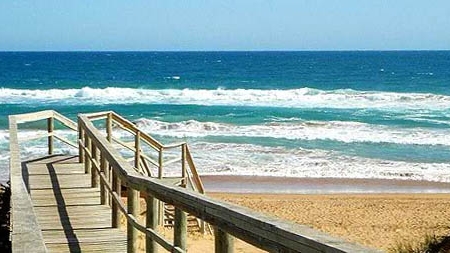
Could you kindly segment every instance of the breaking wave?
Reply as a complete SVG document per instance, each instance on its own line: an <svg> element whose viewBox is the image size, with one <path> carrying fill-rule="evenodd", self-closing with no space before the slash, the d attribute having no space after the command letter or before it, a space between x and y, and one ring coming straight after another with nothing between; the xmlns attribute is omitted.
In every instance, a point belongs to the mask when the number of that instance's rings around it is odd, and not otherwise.
<svg viewBox="0 0 450 253"><path fill-rule="evenodd" d="M318 121L270 122L258 125L234 125L221 123L207 122L201 122L193 120L172 123L143 118L135 121L137 125L149 133L181 138L182 137L230 136L257 137L263 137L278 138L298 140L333 140L347 143L358 142L387 143L391 143L411 145L446 145L450 146L450 130L446 129L402 128L362 123L358 122L336 121Z"/></svg>
<svg viewBox="0 0 450 253"><path fill-rule="evenodd" d="M427 93L403 93L368 91L360 91L348 89L329 90L322 90L310 88L303 88L287 90L274 90L240 89L229 90L220 88L214 90L198 89L163 89L159 90L111 87L105 88L95 88L86 87L79 89L59 89L37 90L0 88L0 104L20 104L37 102L42 103L85 104L179 104L214 105L290 107L295 108L346 108L425 109L441 110L450 108L450 96Z"/></svg>

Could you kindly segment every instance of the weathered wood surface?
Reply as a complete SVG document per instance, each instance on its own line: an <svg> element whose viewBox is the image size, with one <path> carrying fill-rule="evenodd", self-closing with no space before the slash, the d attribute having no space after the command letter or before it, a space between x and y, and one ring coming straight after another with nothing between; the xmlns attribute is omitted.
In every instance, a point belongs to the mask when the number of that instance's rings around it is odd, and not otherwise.
<svg viewBox="0 0 450 253"><path fill-rule="evenodd" d="M34 252L38 253L42 252L46 252L46 248L43 242L42 234L34 213L32 203L22 176L22 169L20 157L17 130L17 119L12 116L9 117L10 145L10 171L11 193L11 226L12 230L11 234L12 244L12 248L14 252Z"/></svg>
<svg viewBox="0 0 450 253"><path fill-rule="evenodd" d="M31 199L44 242L48 252L126 252L126 234L118 228L111 228L111 210L108 206L100 204L100 192L98 188L92 188L90 175L85 173L83 164L78 164L78 157L60 156L49 156L41 159L24 163L24 179L30 192Z"/></svg>
<svg viewBox="0 0 450 253"><path fill-rule="evenodd" d="M263 215L245 208L215 200L201 194L181 188L161 179L163 172L163 164L162 153L164 149L179 147L183 148L183 175L189 174L185 167L184 158L194 177L187 178L194 181L197 189L202 192L203 186L195 181L197 174L187 144L165 146L143 133L130 122L112 112L108 115L99 114L91 116L81 114L78 118L79 126L54 111L45 111L35 113L10 116L11 183L12 187L12 244L14 252L123 252L127 250L134 251L136 229L145 234L149 249L155 248L155 243L172 252L184 252L185 212L207 221L220 229L216 245L219 252L232 252L232 235L263 249L273 252L379 252L376 250L370 249L332 237L307 227ZM17 122L25 122L53 118L71 129L79 129L80 157L48 156L35 160L21 163L17 137ZM112 137L110 132L107 140L92 123L91 118L107 118L110 126L112 120L129 130L159 152L158 167L159 179L150 178L139 174L120 154L110 142ZM174 245L153 230L157 216L157 200L173 205L177 210L175 230L178 234ZM153 215L144 226L136 219L137 201L133 201L141 192L147 197L148 206L147 215ZM99 179L94 175L99 175L103 185L111 194L113 211L106 205L101 205L100 191L92 185ZM118 211L123 213L130 227L128 246L126 234L117 228L118 218ZM128 208L121 202L120 183L127 186L129 195ZM134 143L138 152L135 166L140 167L140 139ZM112 181L110 186L108 175L104 173L106 162L112 169Z"/></svg>
<svg viewBox="0 0 450 253"><path fill-rule="evenodd" d="M180 187L168 185L159 179L155 179L140 175L136 171L104 137L92 123L86 115L80 114L78 122L85 133L86 138L90 139L93 145L101 151L117 176L129 188L143 192L204 220L218 227L223 231L237 237L262 249L275 252L379 252L379 251L348 242L307 227L267 216L245 208L215 200L199 193L188 191ZM140 226L135 220L134 216L127 214L128 223L151 237L152 231ZM162 159L161 153L158 158ZM160 161L160 171L162 166Z"/></svg>

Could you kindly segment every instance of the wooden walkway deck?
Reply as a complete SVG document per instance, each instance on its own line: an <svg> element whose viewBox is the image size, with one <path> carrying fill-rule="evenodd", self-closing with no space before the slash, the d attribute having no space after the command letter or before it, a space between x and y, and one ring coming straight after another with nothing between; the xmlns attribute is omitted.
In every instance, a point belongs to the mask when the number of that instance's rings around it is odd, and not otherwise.
<svg viewBox="0 0 450 253"><path fill-rule="evenodd" d="M45 245L50 252L127 252L126 233L117 228L111 228L111 207L100 204L100 189L91 187L91 178L89 174L85 174L83 164L78 163L78 158L71 156L48 156L23 163L23 169L24 179L29 189L34 210L36 214L38 223L41 227Z"/></svg>

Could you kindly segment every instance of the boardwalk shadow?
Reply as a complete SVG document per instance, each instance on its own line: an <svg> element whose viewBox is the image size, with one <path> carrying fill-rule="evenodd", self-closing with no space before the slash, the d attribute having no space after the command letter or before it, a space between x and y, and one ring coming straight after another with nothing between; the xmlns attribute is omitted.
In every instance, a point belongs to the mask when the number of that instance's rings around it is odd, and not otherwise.
<svg viewBox="0 0 450 253"><path fill-rule="evenodd" d="M30 192L29 181L29 167L26 165L33 163L46 163L46 165L56 203L58 217L55 217L55 219L59 218L66 238L68 242L68 245L70 252L81 252L80 242L79 241L70 220L65 201L61 190L61 186L59 181L58 176L55 170L54 164L68 161L74 158L74 157L61 156L59 159L57 155L48 156L28 161L22 163L22 170L24 181L26 184L29 192Z"/></svg>

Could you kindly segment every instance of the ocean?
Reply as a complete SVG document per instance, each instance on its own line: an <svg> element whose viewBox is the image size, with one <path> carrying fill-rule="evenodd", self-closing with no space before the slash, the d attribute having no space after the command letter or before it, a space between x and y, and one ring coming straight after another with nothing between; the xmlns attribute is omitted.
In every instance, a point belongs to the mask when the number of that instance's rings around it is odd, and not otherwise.
<svg viewBox="0 0 450 253"><path fill-rule="evenodd" d="M304 178L365 178L419 180L450 182L450 51L345 51L341 52L0 52L0 182L8 179L8 115L49 109L53 109L75 120L77 113L113 110L131 120L163 143L188 141L199 172L204 175L253 175ZM30 157L45 152L46 140L23 146L23 154ZM34 132L36 125L26 125L23 134ZM67 148L63 148L62 152L73 152Z"/></svg>

